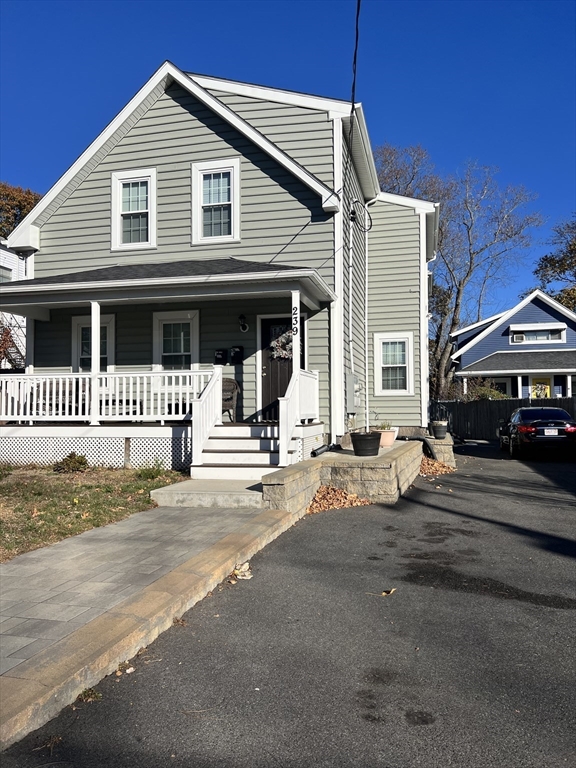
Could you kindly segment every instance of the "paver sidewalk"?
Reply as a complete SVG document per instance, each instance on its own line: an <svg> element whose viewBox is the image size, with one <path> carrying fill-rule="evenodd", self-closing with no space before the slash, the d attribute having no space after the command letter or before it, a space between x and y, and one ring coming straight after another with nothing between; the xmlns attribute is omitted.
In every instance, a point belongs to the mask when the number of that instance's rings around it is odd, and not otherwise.
<svg viewBox="0 0 576 768"><path fill-rule="evenodd" d="M19 556L0 567L0 743L4 748L50 719L87 687L97 682L171 625L174 617L182 614L226 577L236 563L245 561L299 518L284 511L243 508L224 509L218 508L159 507L133 515L116 524L94 529L56 544Z"/></svg>

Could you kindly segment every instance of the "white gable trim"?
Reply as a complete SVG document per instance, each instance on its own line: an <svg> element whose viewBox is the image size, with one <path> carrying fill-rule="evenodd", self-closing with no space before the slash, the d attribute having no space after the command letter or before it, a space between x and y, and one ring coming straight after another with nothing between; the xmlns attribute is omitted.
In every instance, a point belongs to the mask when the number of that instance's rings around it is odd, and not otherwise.
<svg viewBox="0 0 576 768"><path fill-rule="evenodd" d="M8 246L15 249L38 249L38 244L32 228L37 219L81 169L107 141L153 90L161 83L166 87L173 82L177 83L256 145L307 186L321 197L323 210L331 212L339 210L340 202L338 195L292 159L234 112L170 62L166 61L67 171L46 194L11 234L8 239Z"/></svg>
<svg viewBox="0 0 576 768"><path fill-rule="evenodd" d="M456 337L464 333L493 322L501 317L505 313L503 312L497 314L475 323L458 330L450 334L450 338Z"/></svg>
<svg viewBox="0 0 576 768"><path fill-rule="evenodd" d="M474 339L463 347L453 355L451 357L452 360L456 360L463 354L469 350L493 331L508 321L516 313L530 303L537 297L553 308L559 311L571 320L576 322L576 314L538 289L536 289L518 304L499 317L495 322L490 325Z"/></svg>
<svg viewBox="0 0 576 768"><path fill-rule="evenodd" d="M437 204L430 202L385 192L380 192L378 195L378 200L384 202L412 208L418 212L431 213L436 212Z"/></svg>
<svg viewBox="0 0 576 768"><path fill-rule="evenodd" d="M338 100L270 87L229 80L186 72L188 76L205 89L212 89L237 95L311 109L328 112L330 118L350 116L351 106L350 102Z"/></svg>

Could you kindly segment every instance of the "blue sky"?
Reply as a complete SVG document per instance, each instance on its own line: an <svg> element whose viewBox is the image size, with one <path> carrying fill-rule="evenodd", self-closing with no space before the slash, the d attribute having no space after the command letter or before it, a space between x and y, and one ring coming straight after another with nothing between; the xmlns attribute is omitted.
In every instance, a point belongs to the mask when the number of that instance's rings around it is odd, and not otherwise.
<svg viewBox="0 0 576 768"><path fill-rule="evenodd" d="M0 0L1 45L0 72L2 127L0 138L0 178L45 193L166 58L185 70L342 98L350 99L355 0L165 0L161 3L148 0ZM493 312L512 304L522 290L532 284L531 263L549 248L550 227L576 210L575 110L576 76L576 3L572 0L363 0L356 97L363 102L372 143L421 144L429 151L440 172L454 172L468 159L500 167L500 184L522 184L540 196L536 205L548 222L514 284L498 293Z"/></svg>

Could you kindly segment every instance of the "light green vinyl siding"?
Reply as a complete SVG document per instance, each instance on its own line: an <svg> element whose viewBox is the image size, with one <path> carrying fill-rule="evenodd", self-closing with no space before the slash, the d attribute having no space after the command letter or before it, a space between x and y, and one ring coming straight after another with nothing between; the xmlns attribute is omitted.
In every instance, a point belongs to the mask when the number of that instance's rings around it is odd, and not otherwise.
<svg viewBox="0 0 576 768"><path fill-rule="evenodd" d="M420 217L412 208L377 201L370 209L373 225L369 235L369 374L369 394L371 417L378 420L376 424L388 419L395 426L422 426L420 373L421 367L421 354L426 354L426 350L421 350L420 333L421 294L420 273ZM373 341L375 333L401 333L412 331L414 342L414 396L376 396L374 392L374 381L375 367Z"/></svg>
<svg viewBox="0 0 576 768"><path fill-rule="evenodd" d="M41 247L35 258L35 276L40 277L128 263L150 263L192 258L197 259L232 257L302 266L316 266L329 284L333 284L333 217L323 212L319 197L234 129L177 86L172 86L153 103L115 143L111 139L107 153L74 188L67 198L52 206L41 227ZM241 215L241 242L222 245L191 246L192 193L191 188L191 163L196 162L240 157ZM111 252L111 173L139 168L157 168L157 248Z"/></svg>
<svg viewBox="0 0 576 768"><path fill-rule="evenodd" d="M327 112L212 90L210 92L268 138L288 155L330 187L333 187L333 134L332 123Z"/></svg>

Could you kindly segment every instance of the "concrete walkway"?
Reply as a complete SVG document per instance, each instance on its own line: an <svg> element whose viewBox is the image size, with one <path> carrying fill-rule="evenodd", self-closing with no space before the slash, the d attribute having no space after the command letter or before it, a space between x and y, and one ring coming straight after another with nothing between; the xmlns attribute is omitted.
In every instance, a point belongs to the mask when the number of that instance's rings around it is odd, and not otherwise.
<svg viewBox="0 0 576 768"><path fill-rule="evenodd" d="M133 656L226 577L237 563L243 562L292 525L300 516L283 511L252 508L193 508L181 507L160 507L132 515L121 522L91 531L18 557L0 567L0 745L4 748L49 720L81 692L115 670L119 663Z"/></svg>

